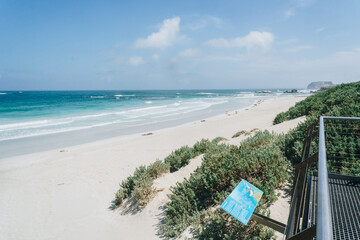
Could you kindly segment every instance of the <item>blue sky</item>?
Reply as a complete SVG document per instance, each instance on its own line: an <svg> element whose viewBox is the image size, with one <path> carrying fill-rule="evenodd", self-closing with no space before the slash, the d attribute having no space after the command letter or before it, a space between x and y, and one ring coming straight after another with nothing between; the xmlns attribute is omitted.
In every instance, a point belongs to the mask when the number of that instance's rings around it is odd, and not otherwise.
<svg viewBox="0 0 360 240"><path fill-rule="evenodd" d="M356 0L341 1L331 0L217 1L84 1L0 1L0 90L66 90L125 89L203 89L220 88L224 89L259 88L305 88L311 81L331 81L335 83L360 81L360 1Z"/></svg>

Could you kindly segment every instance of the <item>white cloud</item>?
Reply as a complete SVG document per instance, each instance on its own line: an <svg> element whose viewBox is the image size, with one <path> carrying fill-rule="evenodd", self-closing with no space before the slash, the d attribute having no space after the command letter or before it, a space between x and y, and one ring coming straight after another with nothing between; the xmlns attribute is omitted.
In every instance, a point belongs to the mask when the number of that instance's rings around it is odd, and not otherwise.
<svg viewBox="0 0 360 240"><path fill-rule="evenodd" d="M154 53L152 56L153 59L155 60L159 60L160 57L159 54Z"/></svg>
<svg viewBox="0 0 360 240"><path fill-rule="evenodd" d="M208 65L206 65L206 73L209 78L205 81L215 81L219 79L223 79L222 84L229 88L231 87L226 84L235 84L240 81L249 88L262 86L264 88L288 87L297 88L304 87L312 81L331 81L335 83L359 81L360 71L360 49L352 49L347 51L337 52L321 58L295 58L277 55L273 56L268 54L261 57L253 56L248 53L240 55L218 56L211 56L211 59L207 56ZM220 65L219 60L227 63L222 65L222 71L220 76L218 69L210 66ZM213 78L213 80L208 79Z"/></svg>
<svg viewBox="0 0 360 240"><path fill-rule="evenodd" d="M270 48L274 40L274 36L272 33L268 32L264 32L252 31L247 35L243 37L239 37L231 39L220 38L207 41L206 44L213 47L226 47L230 48L233 47L242 48L244 47L248 49L259 47L265 49L266 49Z"/></svg>
<svg viewBox="0 0 360 240"><path fill-rule="evenodd" d="M288 18L289 18L295 15L295 11L292 9L288 9L290 10L285 11L285 17Z"/></svg>
<svg viewBox="0 0 360 240"><path fill-rule="evenodd" d="M195 21L193 21L191 25L187 27L190 28L192 30L197 30L205 27L209 25L212 25L216 27L216 28L220 28L223 24L223 20L217 17L208 15L206 16L201 16L203 17Z"/></svg>
<svg viewBox="0 0 360 240"><path fill-rule="evenodd" d="M134 66L137 66L142 64L146 62L145 61L143 58L138 56L134 56L134 57L129 58L129 63Z"/></svg>
<svg viewBox="0 0 360 240"><path fill-rule="evenodd" d="M291 18L289 17L295 16L295 12L299 9L301 8L305 8L310 6L314 4L315 2L315 0L295 0L294 2L293 0L292 8L287 10L286 10L284 14L286 19Z"/></svg>
<svg viewBox="0 0 360 240"><path fill-rule="evenodd" d="M217 17L213 16L208 16L209 21L208 19L208 21L214 25L214 26L219 28L220 27L223 25L223 20Z"/></svg>
<svg viewBox="0 0 360 240"><path fill-rule="evenodd" d="M292 53L299 52L299 51L312 49L314 47L307 45L299 45L301 46L297 46L292 48L289 48L283 49L287 52Z"/></svg>
<svg viewBox="0 0 360 240"><path fill-rule="evenodd" d="M199 53L199 50L197 49L187 49L185 50L184 50L180 52L174 57L169 60L172 62L177 62L179 58L189 58L195 56Z"/></svg>
<svg viewBox="0 0 360 240"><path fill-rule="evenodd" d="M179 52L178 55L180 57L191 57L196 55L200 52L199 51L198 49L186 49L186 50Z"/></svg>
<svg viewBox="0 0 360 240"><path fill-rule="evenodd" d="M158 48L163 49L172 45L176 39L180 29L180 17L175 17L173 18L164 20L159 29L159 31L153 33L146 38L145 39L141 38L136 40L134 44L135 47L140 48Z"/></svg>

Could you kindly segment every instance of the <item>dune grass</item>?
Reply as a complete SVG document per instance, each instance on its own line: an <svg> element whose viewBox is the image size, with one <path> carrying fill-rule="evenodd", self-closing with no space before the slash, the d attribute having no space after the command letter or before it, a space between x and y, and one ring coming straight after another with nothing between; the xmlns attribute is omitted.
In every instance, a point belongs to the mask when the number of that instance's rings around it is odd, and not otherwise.
<svg viewBox="0 0 360 240"><path fill-rule="evenodd" d="M225 139L221 137L217 137L211 141L207 139L203 139L195 143L193 147L184 146L176 150L164 159L164 161L158 160L147 167L143 166L138 167L131 176L130 176L120 184L120 188L115 194L115 198L114 203L115 207L120 206L127 197L133 197L140 209L144 208L149 201L155 196L156 190L153 186L153 181L165 173L178 171L181 168L189 164L190 160L204 153L208 150L216 146L221 141Z"/></svg>
<svg viewBox="0 0 360 240"><path fill-rule="evenodd" d="M241 136L242 135L243 135L247 136L257 131L259 131L259 129L257 128L255 128L249 131L243 130L242 130L236 133L231 137L234 138Z"/></svg>

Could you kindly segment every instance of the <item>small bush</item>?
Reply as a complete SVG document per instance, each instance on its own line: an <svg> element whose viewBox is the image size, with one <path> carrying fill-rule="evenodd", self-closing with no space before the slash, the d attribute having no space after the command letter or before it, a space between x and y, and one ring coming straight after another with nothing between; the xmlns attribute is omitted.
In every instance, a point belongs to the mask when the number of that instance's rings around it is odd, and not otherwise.
<svg viewBox="0 0 360 240"><path fill-rule="evenodd" d="M203 140L199 141L198 142L194 144L193 149L195 155L199 155L205 153L210 146L211 146L212 142L207 139L201 139Z"/></svg>
<svg viewBox="0 0 360 240"><path fill-rule="evenodd" d="M206 152L212 147L218 144L218 142L219 142L225 139L221 137L218 137L210 141L207 139L202 139L202 140L195 143L192 148L187 146L184 146L179 149L178 149L173 152L167 157L164 159L165 163L169 165L170 169L170 172L174 172L187 165L188 165L191 159L196 157Z"/></svg>
<svg viewBox="0 0 360 240"><path fill-rule="evenodd" d="M145 207L148 202L155 196L155 188L152 187L153 183L153 179L151 179L148 175L144 175L136 184L134 189L132 193L132 195L136 200L139 207L140 208L141 208Z"/></svg>
<svg viewBox="0 0 360 240"><path fill-rule="evenodd" d="M161 161L159 160L147 167L141 166L136 169L133 175L129 177L121 183L120 188L115 195L115 203L114 201L115 206L119 206L124 200L130 196L134 197L138 204L140 208L144 207L148 203L154 195L155 188L154 190L152 186L153 184L153 180L159 177L163 174L169 172L169 166Z"/></svg>
<svg viewBox="0 0 360 240"><path fill-rule="evenodd" d="M156 190L152 187L153 181L165 173L174 172L188 164L192 158L204 153L218 144L218 142L225 138L217 137L211 141L204 139L195 143L193 147L184 146L176 150L166 157L163 163L160 159L147 167L145 166L141 166L135 170L134 174L130 176L120 184L120 189L115 194L115 200L114 202L115 206L119 206L127 198L131 196L137 201L139 207L143 208L155 195Z"/></svg>
<svg viewBox="0 0 360 240"><path fill-rule="evenodd" d="M157 161L150 165L147 169L147 173L152 180L156 179L163 175L164 173L168 173L169 171L169 165L165 163L160 160L157 160Z"/></svg>
<svg viewBox="0 0 360 240"><path fill-rule="evenodd" d="M276 116L273 122L275 124L281 123L286 120L294 119L301 116L312 116L317 118L321 115L328 115L331 113L332 116L359 116L360 112L360 82L353 82L355 83L343 84L339 85L335 87L308 97L305 99L297 103L287 111L281 113Z"/></svg>
<svg viewBox="0 0 360 240"><path fill-rule="evenodd" d="M122 181L121 186L122 189L123 187L124 193L127 197L130 196L132 191L134 190L136 182L138 182L145 174L146 176L146 170L147 172L146 166L141 166L135 170L133 175L128 177L126 180Z"/></svg>
<svg viewBox="0 0 360 240"><path fill-rule="evenodd" d="M288 114L285 112L281 112L283 113L278 114L275 118L273 122L274 125L281 123L287 120Z"/></svg>
<svg viewBox="0 0 360 240"><path fill-rule="evenodd" d="M218 144L219 142L227 140L226 138L222 137L218 137L214 138L211 142L213 144Z"/></svg>
<svg viewBox="0 0 360 240"><path fill-rule="evenodd" d="M298 125L297 128L286 134L285 141L285 156L294 164L298 163L301 159L301 155L303 146L303 141L307 135L308 129L312 124L318 126L317 122L320 116L360 117L360 82L353 82L355 83L343 84L308 97L302 101L297 103L287 111L282 113L278 114L274 120L274 125L285 120L292 119L302 116L306 116L306 120ZM346 159L341 156L340 152L349 156L360 154L360 143L357 147L356 144L360 132L355 123L346 122L326 121L325 127L327 146L328 151L327 156L329 160L329 170L345 174L349 174L360 175L360 161L355 159ZM311 148L314 154L318 149L316 136ZM348 166L356 166L350 168Z"/></svg>
<svg viewBox="0 0 360 240"><path fill-rule="evenodd" d="M241 136L242 135L243 135L247 136L253 133L254 132L259 131L259 129L257 128L255 128L249 131L243 130L236 133L231 137L234 138Z"/></svg>
<svg viewBox="0 0 360 240"><path fill-rule="evenodd" d="M188 164L191 158L193 158L194 154L193 149L187 146L184 146L179 149L178 149L173 152L167 157L164 160L164 162L170 166L170 172L174 172L181 168L182 167Z"/></svg>
<svg viewBox="0 0 360 240"><path fill-rule="evenodd" d="M241 131L240 131L234 134L232 137L233 138L240 137L238 136L244 135L248 132L244 130L243 130Z"/></svg>
<svg viewBox="0 0 360 240"><path fill-rule="evenodd" d="M244 225L239 221L221 209L218 209L214 211L207 211L200 213L198 217L194 220L193 229L193 233L197 239L230 239L228 240L237 239L255 239L268 240L273 239L273 231L269 229L263 227L255 222L250 220L247 226Z"/></svg>
<svg viewBox="0 0 360 240"><path fill-rule="evenodd" d="M114 205L117 206L121 205L124 199L128 197L128 196L129 195L125 194L124 189L120 187L118 191L116 192L115 197Z"/></svg>

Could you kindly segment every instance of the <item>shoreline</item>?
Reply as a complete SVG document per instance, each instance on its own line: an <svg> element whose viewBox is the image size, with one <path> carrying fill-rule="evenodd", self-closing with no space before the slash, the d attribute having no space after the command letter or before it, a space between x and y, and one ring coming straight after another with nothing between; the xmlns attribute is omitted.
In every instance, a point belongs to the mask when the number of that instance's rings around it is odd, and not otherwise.
<svg viewBox="0 0 360 240"><path fill-rule="evenodd" d="M90 127L86 129L65 132L53 133L41 135L25 137L0 141L0 163L4 159L30 154L75 146L94 143L114 138L134 136L148 132L174 128L206 119L221 117L227 112L236 111L241 111L244 109L252 107L257 102L267 98L259 97L252 100L248 99L247 101L252 103L243 107L238 109L234 106L223 106L220 111L216 106L189 115L179 120L170 119L154 123L148 123L137 126L132 126L125 129L122 127L121 123L117 123L105 126L95 127Z"/></svg>
<svg viewBox="0 0 360 240"><path fill-rule="evenodd" d="M53 150L6 158L0 161L0 210L3 214L0 220L0 234L10 239L97 239L101 238L110 239L116 239L120 236L125 239L158 239L157 233L158 215L162 213L157 203L151 203L143 212L132 215L124 215L118 210L113 211L109 209L119 183L132 173L139 165L147 165L159 159L163 159L174 150L184 145L192 145L203 138L212 139L219 136L226 137L229 144L239 144L243 137L231 138L236 132L256 128L278 132L285 132L296 126L301 119L292 120L278 125L273 126L272 121L276 114L286 110L305 97L269 98L259 104L247 108L208 118L203 122L199 121L187 123L179 126L153 131L153 135L143 136L136 134L112 138L90 143L79 145ZM184 176L180 175L178 181L182 180Z"/></svg>

